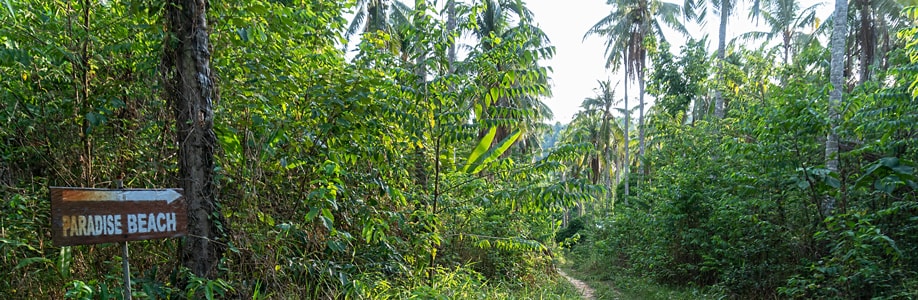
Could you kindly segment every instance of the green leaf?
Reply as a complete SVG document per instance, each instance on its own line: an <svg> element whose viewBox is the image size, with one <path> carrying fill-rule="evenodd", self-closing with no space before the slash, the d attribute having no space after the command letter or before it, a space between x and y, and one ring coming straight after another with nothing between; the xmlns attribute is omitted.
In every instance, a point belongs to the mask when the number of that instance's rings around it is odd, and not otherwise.
<svg viewBox="0 0 918 300"><path fill-rule="evenodd" d="M70 268L72 261L72 247L66 246L61 248L58 260L58 264L57 266L58 270L63 277L68 278L70 275Z"/></svg>
<svg viewBox="0 0 918 300"><path fill-rule="evenodd" d="M212 281L208 281L205 288L205 295L206 299L211 300L215 299L214 298L214 282Z"/></svg>
<svg viewBox="0 0 918 300"><path fill-rule="evenodd" d="M497 101L500 97L500 90L495 88L489 90L485 97L485 103L484 107L487 108L492 104L497 102Z"/></svg>
<svg viewBox="0 0 918 300"><path fill-rule="evenodd" d="M15 13L11 5L9 0L5 0L5 4L9 12L11 17L14 16Z"/></svg>
<svg viewBox="0 0 918 300"><path fill-rule="evenodd" d="M331 221L334 221L334 217L330 209L326 208L323 208L321 211L323 217L326 218Z"/></svg>
<svg viewBox="0 0 918 300"><path fill-rule="evenodd" d="M373 243L375 242L374 235L375 227L371 225L367 225L363 227L362 234L363 239L369 243Z"/></svg>
<svg viewBox="0 0 918 300"><path fill-rule="evenodd" d="M840 188L841 184L839 180L830 174L827 174L824 179L825 180L825 184L831 187L836 188Z"/></svg>
<svg viewBox="0 0 918 300"><path fill-rule="evenodd" d="M247 28L240 28L238 29L237 30L237 34L243 42L249 42L250 38L249 36L249 32Z"/></svg>
<svg viewBox="0 0 918 300"><path fill-rule="evenodd" d="M463 168L463 172L466 172L482 155L486 153L492 142L497 130L497 126L490 128L489 132L483 137L476 147L472 152L468 158L466 164Z"/></svg>
<svg viewBox="0 0 918 300"><path fill-rule="evenodd" d="M893 175L889 175L874 182L874 187L878 190L883 192L887 194L891 194L898 186L902 182L897 176Z"/></svg>
<svg viewBox="0 0 918 300"><path fill-rule="evenodd" d="M899 166L899 159L896 157L884 157L879 160L879 163L883 165L892 169L898 166Z"/></svg>
<svg viewBox="0 0 918 300"><path fill-rule="evenodd" d="M238 136L235 131L231 128L227 126L221 125L214 125L214 132L219 143L224 152L230 155L239 156L241 157L242 153L242 149L241 142Z"/></svg>
<svg viewBox="0 0 918 300"><path fill-rule="evenodd" d="M29 257L31 258L26 258L19 260L19 262L15 268L13 270L17 270L33 264L38 263L48 264L53 263L51 260L43 257Z"/></svg>
<svg viewBox="0 0 918 300"><path fill-rule="evenodd" d="M324 227L329 230L333 230L334 228L334 224L333 220L325 216L321 216L320 218Z"/></svg>
<svg viewBox="0 0 918 300"><path fill-rule="evenodd" d="M499 157L510 148L521 135L522 131L518 129L509 136L503 140L498 144L496 148L492 149L488 154L483 160L470 174L475 174L483 170L489 163L493 161Z"/></svg>
<svg viewBox="0 0 918 300"><path fill-rule="evenodd" d="M514 73L510 72L507 72L506 74L505 72L502 80L502 84L505 86L509 86L513 83L514 79Z"/></svg>
<svg viewBox="0 0 918 300"><path fill-rule="evenodd" d="M260 212L257 212L257 216L259 221L266 224L271 227L275 226L275 221L271 215Z"/></svg>
<svg viewBox="0 0 918 300"><path fill-rule="evenodd" d="M341 253L339 252L343 252L346 250L346 246L340 241L336 240L329 240L326 245L331 251Z"/></svg>
<svg viewBox="0 0 918 300"><path fill-rule="evenodd" d="M305 218L304 218L306 222L310 222L320 213L320 209L317 207L312 207L308 213L306 214Z"/></svg>
<svg viewBox="0 0 918 300"><path fill-rule="evenodd" d="M306 162L301 160L295 161L291 163L286 161L286 159L281 159L281 166L289 170L297 168L305 164Z"/></svg>
<svg viewBox="0 0 918 300"><path fill-rule="evenodd" d="M483 240L482 240L477 243L477 247L483 249L489 249L491 246L490 242L486 239L485 239Z"/></svg>
<svg viewBox="0 0 918 300"><path fill-rule="evenodd" d="M390 198L398 204L401 205L407 205L407 201L406 197L397 189L392 187L386 189L388 193Z"/></svg>

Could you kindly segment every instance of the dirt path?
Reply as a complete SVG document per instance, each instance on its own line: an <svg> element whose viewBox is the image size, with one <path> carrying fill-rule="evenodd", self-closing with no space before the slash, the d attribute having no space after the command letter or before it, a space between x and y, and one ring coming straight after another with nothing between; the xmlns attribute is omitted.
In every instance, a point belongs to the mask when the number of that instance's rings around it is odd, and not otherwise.
<svg viewBox="0 0 918 300"><path fill-rule="evenodd" d="M595 299L593 295L595 291L584 282L569 276L563 271L559 269L558 273L566 279L578 289L585 300L591 300Z"/></svg>

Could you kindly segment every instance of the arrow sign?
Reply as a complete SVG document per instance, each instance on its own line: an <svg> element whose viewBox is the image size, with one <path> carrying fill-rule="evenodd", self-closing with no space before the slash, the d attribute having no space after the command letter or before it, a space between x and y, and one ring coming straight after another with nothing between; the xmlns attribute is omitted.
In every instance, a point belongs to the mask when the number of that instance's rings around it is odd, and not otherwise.
<svg viewBox="0 0 918 300"><path fill-rule="evenodd" d="M161 190L147 189L115 190L87 189L66 189L62 191L62 201L164 201L169 204L182 197L182 194L174 189L159 189Z"/></svg>
<svg viewBox="0 0 918 300"><path fill-rule="evenodd" d="M57 246L119 242L184 236L187 231L187 209L181 189L123 189L119 190L64 187L51 187L52 239Z"/></svg>

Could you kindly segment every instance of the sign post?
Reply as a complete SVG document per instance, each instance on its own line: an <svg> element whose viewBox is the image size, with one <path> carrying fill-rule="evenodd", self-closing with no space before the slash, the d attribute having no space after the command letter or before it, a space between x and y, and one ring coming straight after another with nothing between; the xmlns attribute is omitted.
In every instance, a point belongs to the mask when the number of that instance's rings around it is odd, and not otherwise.
<svg viewBox="0 0 918 300"><path fill-rule="evenodd" d="M122 257L123 275L124 287L125 287L124 294L124 298L122 299L128 300L132 300L132 292L130 274L130 270L128 256L128 241L123 241L122 244Z"/></svg>
<svg viewBox="0 0 918 300"><path fill-rule="evenodd" d="M184 236L187 232L187 209L181 189L122 189L122 182L118 180L117 185L119 189L106 189L59 187L51 187L52 241L58 246L66 246L105 243L122 243L122 250L125 287L125 299L131 299L130 279L127 241L177 237Z"/></svg>
<svg viewBox="0 0 918 300"><path fill-rule="evenodd" d="M128 241L122 241L122 258L123 276L124 288L123 295L123 299L128 300L132 300L132 291L130 275L128 244ZM123 179L115 179L117 189L122 190L123 188Z"/></svg>

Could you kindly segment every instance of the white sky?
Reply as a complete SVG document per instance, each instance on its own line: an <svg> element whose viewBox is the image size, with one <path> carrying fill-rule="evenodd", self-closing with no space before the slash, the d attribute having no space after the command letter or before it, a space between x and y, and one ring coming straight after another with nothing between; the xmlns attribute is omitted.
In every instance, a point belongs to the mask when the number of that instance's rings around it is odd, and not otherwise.
<svg viewBox="0 0 918 300"><path fill-rule="evenodd" d="M600 37L592 36L586 40L582 40L584 33L604 16L608 15L610 9L605 0L570 0L566 1L548 0L528 0L527 5L534 14L534 19L548 36L556 49L556 53L552 60L546 62L554 71L551 75L553 86L553 98L543 100L554 112L554 121L568 123L577 111L583 99L594 96L598 81L609 79L614 86L619 82L616 96L623 97L623 75L605 71L604 40ZM727 37L728 41L740 34L751 31L758 30L748 18L748 4L742 3L728 24ZM711 52L716 48L718 24L717 17L709 9L708 16L710 18L705 27L690 26L689 31L696 39L708 34ZM687 39L673 32L668 32L665 37L672 45L672 52L678 56L679 48ZM832 12L834 1L828 0L817 11L817 17L823 20ZM816 0L801 0L801 10L821 1ZM636 84L629 84L629 96L636 100L637 93ZM630 100L628 106L635 107L638 101Z"/></svg>

